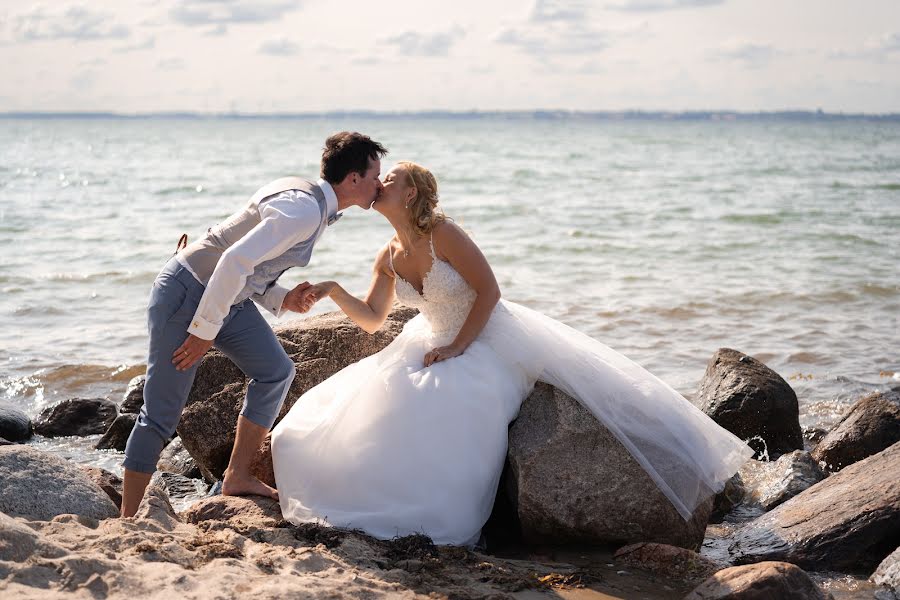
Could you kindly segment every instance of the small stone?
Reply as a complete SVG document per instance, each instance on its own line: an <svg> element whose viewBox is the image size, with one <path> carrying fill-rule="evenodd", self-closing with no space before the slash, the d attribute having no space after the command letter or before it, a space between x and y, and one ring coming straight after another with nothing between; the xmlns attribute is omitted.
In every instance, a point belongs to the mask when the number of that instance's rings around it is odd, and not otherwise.
<svg viewBox="0 0 900 600"><path fill-rule="evenodd" d="M35 432L46 437L73 436L85 436L104 433L114 421L117 415L117 407L112 401L102 398L85 399L79 398L73 398L59 403L42 411L35 426Z"/></svg>

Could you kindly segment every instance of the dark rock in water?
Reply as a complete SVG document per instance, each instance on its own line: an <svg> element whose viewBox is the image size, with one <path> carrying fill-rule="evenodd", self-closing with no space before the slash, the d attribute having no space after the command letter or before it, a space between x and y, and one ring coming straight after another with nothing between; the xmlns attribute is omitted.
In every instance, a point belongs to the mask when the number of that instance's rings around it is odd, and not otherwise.
<svg viewBox="0 0 900 600"><path fill-rule="evenodd" d="M900 532L900 442L883 451L848 467L809 488L738 530L730 538L729 552L734 563L741 564L770 560L784 560L812 570L832 569L843 572L870 574L883 558L897 546Z"/></svg>
<svg viewBox="0 0 900 600"><path fill-rule="evenodd" d="M830 594L823 592L801 568L787 562L762 562L757 564L727 568L716 573L688 594L683 600L826 600L832 598Z"/></svg>
<svg viewBox="0 0 900 600"><path fill-rule="evenodd" d="M114 402L101 398L88 399L74 398L59 403L42 411L34 428L36 433L48 437L71 436L84 436L104 433L116 418L117 414L117 408Z"/></svg>
<svg viewBox="0 0 900 600"><path fill-rule="evenodd" d="M0 403L0 438L4 438L10 442L18 442L28 440L32 435L32 423L27 414L5 403Z"/></svg>
<svg viewBox="0 0 900 600"><path fill-rule="evenodd" d="M540 382L523 404L509 434L508 467L509 494L520 524L524 541L531 543L610 543L657 542L693 549L700 547L712 507L712 497L700 505L689 523L683 519L645 471L613 435L586 409L575 400L549 385Z"/></svg>
<svg viewBox="0 0 900 600"><path fill-rule="evenodd" d="M815 459L824 462L829 470L836 471L883 450L900 440L900 392L889 391L873 393L857 401L842 419L818 444L812 454Z"/></svg>
<svg viewBox="0 0 900 600"><path fill-rule="evenodd" d="M197 487L196 480L174 473L160 471L159 473L161 482L165 485L168 496L173 499L179 499L191 496L195 496L202 492Z"/></svg>
<svg viewBox="0 0 900 600"><path fill-rule="evenodd" d="M119 407L120 413L139 413L143 405L143 391L146 378L144 374L133 378L129 383Z"/></svg>
<svg viewBox="0 0 900 600"><path fill-rule="evenodd" d="M180 437L175 437L164 449L157 464L157 470L178 474L192 479L201 478L201 473L194 460L184 447Z"/></svg>
<svg viewBox="0 0 900 600"><path fill-rule="evenodd" d="M96 449L111 449L119 451L124 451L129 437L136 421L137 415L133 414L120 414L113 422L95 446Z"/></svg>
<svg viewBox="0 0 900 600"><path fill-rule="evenodd" d="M721 348L711 357L696 396L695 404L719 424L744 440L757 451L757 457L768 455L768 459L773 460L784 453L803 448L803 437L799 422L799 412L796 394L787 382L775 372L759 361L736 350Z"/></svg>
<svg viewBox="0 0 900 600"><path fill-rule="evenodd" d="M727 481L723 490L715 495L714 499L712 512L710 516L710 522L715 523L721 523L726 515L744 500L746 493L746 488L741 477L740 473L737 473Z"/></svg>
<svg viewBox="0 0 900 600"><path fill-rule="evenodd" d="M900 546L897 549L882 561L873 574L870 579L874 583L888 587L892 591L895 596L900 597Z"/></svg>
<svg viewBox="0 0 900 600"><path fill-rule="evenodd" d="M302 394L346 366L381 350L393 340L405 324L417 312L410 309L400 309L393 311L380 330L373 335L367 334L342 313L330 313L305 319L279 327L275 331L282 345L297 367L296 375L281 411L278 420L284 416ZM184 445L209 481L221 478L227 465L233 445L237 419L243 403L248 381L243 373L228 359L216 350L205 356L198 370L192 390L178 426L178 433Z"/></svg>
<svg viewBox="0 0 900 600"><path fill-rule="evenodd" d="M119 509L121 508L122 486L122 480L114 474L104 469L98 467L80 466L87 473L88 477L102 489Z"/></svg>
<svg viewBox="0 0 900 600"><path fill-rule="evenodd" d="M649 543L639 543L626 546L616 551L614 557L617 565L649 571L658 577L668 580L674 579L696 585L716 573L722 566L693 551L665 544Z"/></svg>
<svg viewBox="0 0 900 600"><path fill-rule="evenodd" d="M765 510L770 510L826 478L826 474L808 452L798 450L782 456L774 463L770 463L772 472L767 483L764 487L756 489L753 494Z"/></svg>
<svg viewBox="0 0 900 600"><path fill-rule="evenodd" d="M806 443L807 449L812 449L826 436L828 432L822 428L811 426L803 428L803 436Z"/></svg>
<svg viewBox="0 0 900 600"><path fill-rule="evenodd" d="M119 512L108 496L78 465L48 453L42 452L25 445L0 446L0 511L11 516L20 516L34 520L49 520L60 514L75 514L100 519L116 516Z"/></svg>

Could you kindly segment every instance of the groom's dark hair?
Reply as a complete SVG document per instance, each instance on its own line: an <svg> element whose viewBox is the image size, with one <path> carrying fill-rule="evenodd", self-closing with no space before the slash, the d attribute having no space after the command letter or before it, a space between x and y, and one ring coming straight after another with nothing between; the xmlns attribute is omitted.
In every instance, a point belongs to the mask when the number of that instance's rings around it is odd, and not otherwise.
<svg viewBox="0 0 900 600"><path fill-rule="evenodd" d="M331 184L337 184L343 181L352 172L364 175L368 168L369 159L378 160L388 153L387 149L379 143L360 133L343 131L327 138L321 160L321 177Z"/></svg>

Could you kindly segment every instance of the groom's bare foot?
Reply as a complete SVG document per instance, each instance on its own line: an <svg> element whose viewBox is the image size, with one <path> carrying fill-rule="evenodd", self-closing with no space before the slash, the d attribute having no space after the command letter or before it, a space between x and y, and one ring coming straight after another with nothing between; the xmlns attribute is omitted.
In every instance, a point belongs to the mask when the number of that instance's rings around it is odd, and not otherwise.
<svg viewBox="0 0 900 600"><path fill-rule="evenodd" d="M239 476L231 472L226 472L223 478L222 490L222 494L226 496L242 496L255 495L267 497L277 500L279 499L277 490L264 483L257 478L250 475L243 476Z"/></svg>

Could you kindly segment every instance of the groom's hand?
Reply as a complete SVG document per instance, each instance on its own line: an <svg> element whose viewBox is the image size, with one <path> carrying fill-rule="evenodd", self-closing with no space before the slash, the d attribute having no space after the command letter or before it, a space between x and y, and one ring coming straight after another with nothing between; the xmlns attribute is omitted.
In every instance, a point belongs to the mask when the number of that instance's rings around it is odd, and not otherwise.
<svg viewBox="0 0 900 600"><path fill-rule="evenodd" d="M287 293L283 301L282 307L287 310L300 313L305 313L311 308L314 302L308 298L307 291L312 286L307 281L299 284Z"/></svg>
<svg viewBox="0 0 900 600"><path fill-rule="evenodd" d="M183 344L173 354L172 361L178 371L183 371L191 367L202 358L212 345L214 340L205 340L190 334Z"/></svg>

